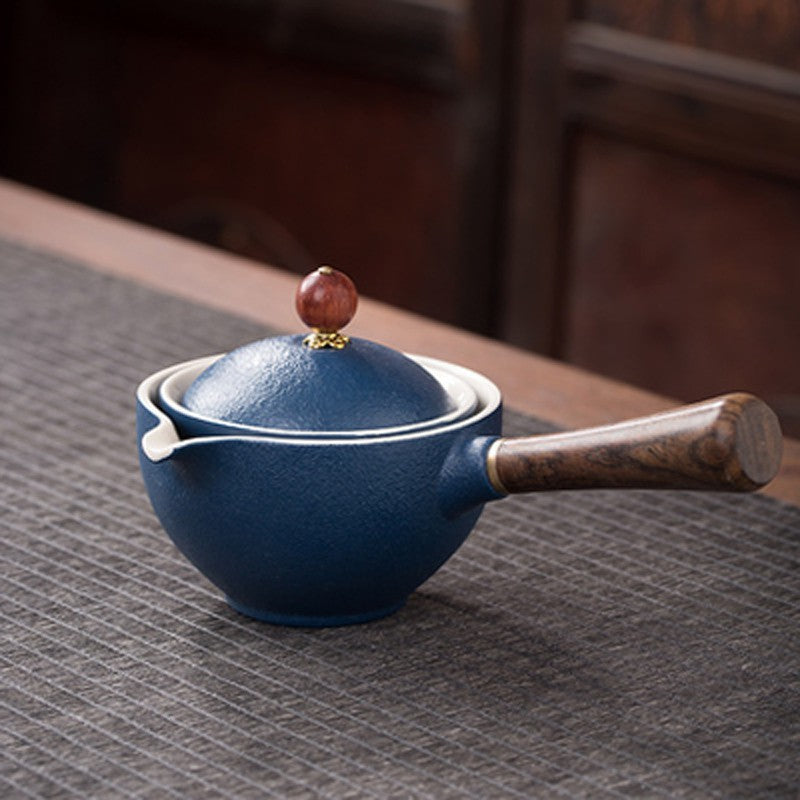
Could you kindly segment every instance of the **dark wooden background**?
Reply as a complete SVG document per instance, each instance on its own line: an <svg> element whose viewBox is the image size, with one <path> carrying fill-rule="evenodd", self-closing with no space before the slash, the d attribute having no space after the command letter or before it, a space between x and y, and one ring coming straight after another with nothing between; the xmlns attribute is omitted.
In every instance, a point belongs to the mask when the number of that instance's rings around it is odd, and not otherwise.
<svg viewBox="0 0 800 800"><path fill-rule="evenodd" d="M99 0L9 0L0 9L0 173L31 185L300 272L321 261L350 271L363 293L686 400L746 387L776 404L788 432L800 432L800 5L790 0L587 0L581 3L527 0L226 0L123 0L113 5Z"/></svg>

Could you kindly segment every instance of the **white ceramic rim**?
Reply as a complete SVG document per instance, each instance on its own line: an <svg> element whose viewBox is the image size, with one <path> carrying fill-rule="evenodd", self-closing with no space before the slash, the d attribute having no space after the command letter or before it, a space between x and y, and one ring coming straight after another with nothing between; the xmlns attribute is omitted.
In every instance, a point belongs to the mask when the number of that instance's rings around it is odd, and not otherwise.
<svg viewBox="0 0 800 800"><path fill-rule="evenodd" d="M195 362L185 362L163 369L143 380L137 389L137 398L144 408L157 419L158 423L142 437L141 446L145 455L150 461L157 462L168 459L175 450L216 442L228 442L232 439L281 445L326 446L349 445L367 446L418 439L454 432L477 423L493 414L501 405L502 398L499 388L486 377L470 369L446 362L425 358L426 361L433 363L460 377L475 391L478 401L475 412L445 425L397 434L366 437L334 438L240 435L235 434L198 437L181 440L170 417L161 409L157 401L160 386L169 376Z"/></svg>
<svg viewBox="0 0 800 800"><path fill-rule="evenodd" d="M439 416L404 425L346 430L311 430L265 427L225 421L195 412L183 405L182 400L184 393L199 374L223 356L219 354L196 359L181 365L162 382L158 391L158 399L167 411L172 411L199 422L216 426L232 435L254 435L297 438L345 438L387 436L420 430L430 427L439 427L467 416L474 412L478 404L477 393L467 380L453 372L452 365L442 361L421 356L405 354L431 374L444 389L455 406L452 410Z"/></svg>

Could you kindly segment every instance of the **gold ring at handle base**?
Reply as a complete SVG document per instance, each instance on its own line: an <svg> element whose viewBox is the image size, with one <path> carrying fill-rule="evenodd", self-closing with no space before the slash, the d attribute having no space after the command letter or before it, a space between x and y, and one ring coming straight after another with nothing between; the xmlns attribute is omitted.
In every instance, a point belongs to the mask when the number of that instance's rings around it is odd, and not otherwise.
<svg viewBox="0 0 800 800"><path fill-rule="evenodd" d="M340 350L346 347L350 340L349 337L337 331L330 331L326 332L315 330L303 339L303 344L311 349L318 350L316 349L330 348Z"/></svg>
<svg viewBox="0 0 800 800"><path fill-rule="evenodd" d="M497 454L503 439L498 439L490 445L486 458L486 462L487 476L493 488L499 493L507 495L511 492L504 486L502 480L500 479L497 467Z"/></svg>

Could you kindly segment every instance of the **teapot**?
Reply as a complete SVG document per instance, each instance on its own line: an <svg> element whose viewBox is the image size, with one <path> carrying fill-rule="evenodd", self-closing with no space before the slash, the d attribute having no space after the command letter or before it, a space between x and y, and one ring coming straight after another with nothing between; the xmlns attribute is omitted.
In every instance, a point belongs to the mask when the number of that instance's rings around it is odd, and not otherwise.
<svg viewBox="0 0 800 800"><path fill-rule="evenodd" d="M782 439L776 415L759 399L748 393L733 393L647 417L584 430L503 438L501 390L485 376L457 364L405 353L341 333L358 307L355 288L346 274L323 266L303 279L296 294L297 313L312 333L265 338L222 355L207 356L167 367L143 380L136 391L139 462L149 498L162 527L182 554L223 593L228 603L242 614L271 623L320 627L364 622L391 614L461 546L486 505L511 493L579 489L617 488L752 491L768 483L779 470Z"/></svg>

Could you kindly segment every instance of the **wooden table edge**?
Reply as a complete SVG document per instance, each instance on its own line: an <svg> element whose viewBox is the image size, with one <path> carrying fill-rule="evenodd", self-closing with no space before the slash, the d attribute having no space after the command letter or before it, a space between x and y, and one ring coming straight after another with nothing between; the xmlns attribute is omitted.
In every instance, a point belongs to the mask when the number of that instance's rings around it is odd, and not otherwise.
<svg viewBox="0 0 800 800"><path fill-rule="evenodd" d="M294 275L127 221L5 180L0 178L0 235L24 245L70 258L103 272L129 279L150 287L288 331L301 329L294 311L294 294L298 280ZM659 411L675 405L676 401L362 297L355 321L347 328L351 334L370 338L400 349L461 363L488 376L501 387L507 406L567 428L597 425ZM786 438L781 472L762 493L800 505L800 442Z"/></svg>

